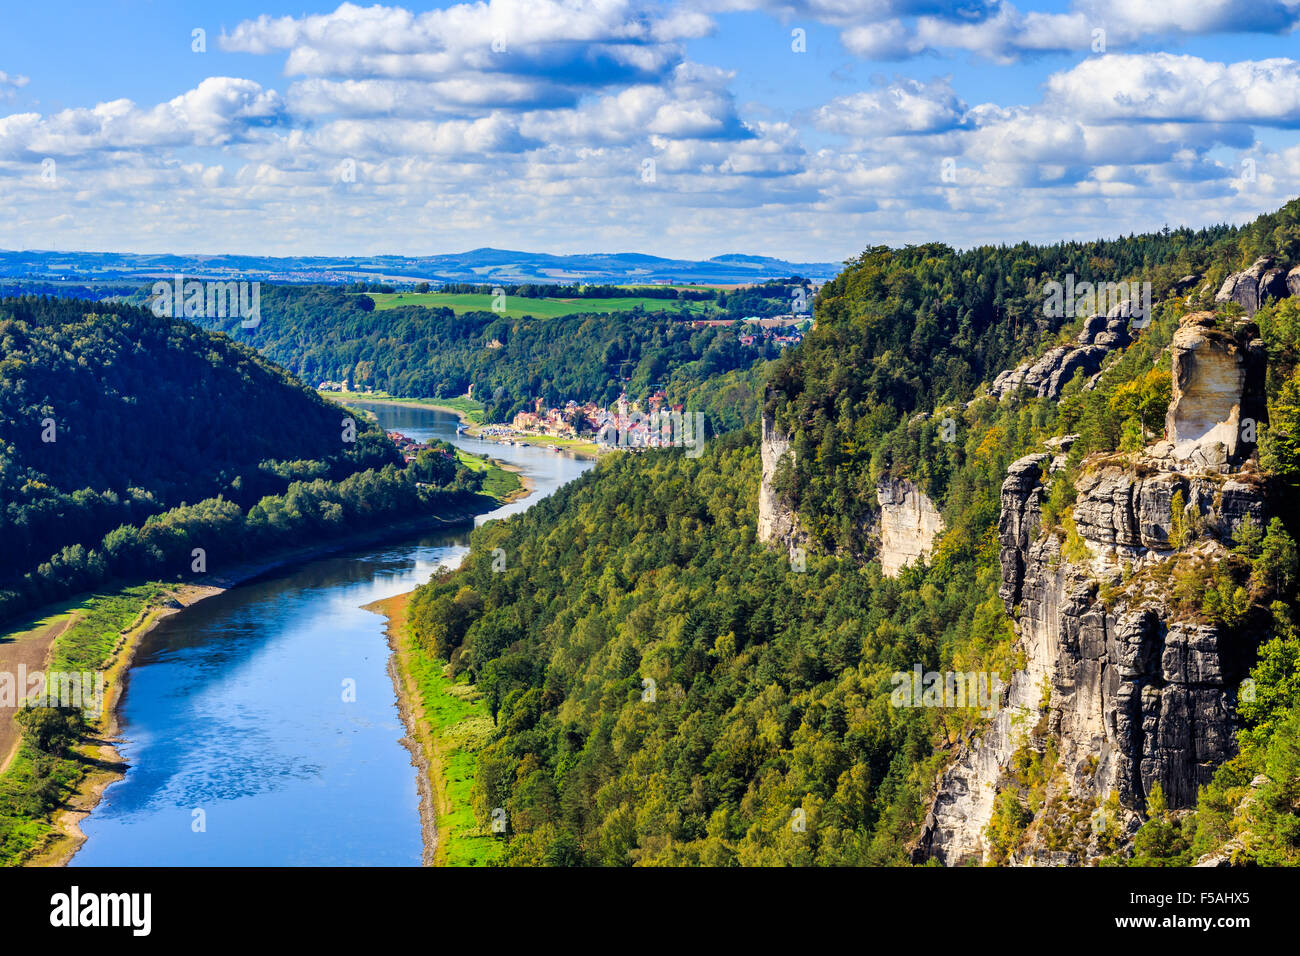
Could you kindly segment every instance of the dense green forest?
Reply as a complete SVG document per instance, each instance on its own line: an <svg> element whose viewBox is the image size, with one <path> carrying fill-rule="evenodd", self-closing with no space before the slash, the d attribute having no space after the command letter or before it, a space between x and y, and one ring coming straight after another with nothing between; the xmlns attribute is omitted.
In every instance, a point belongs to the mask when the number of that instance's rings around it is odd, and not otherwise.
<svg viewBox="0 0 1300 956"><path fill-rule="evenodd" d="M106 536L121 526L136 527L186 503L220 498L224 506L249 511L265 496L285 494L294 481L337 482L353 474L400 463L395 450L378 429L355 424L355 440L345 440L347 413L323 399L247 347L180 320L156 317L146 310L124 305L30 297L0 300L0 505L0 617L69 593L67 589L116 570L137 570L112 561Z"/></svg>
<svg viewBox="0 0 1300 956"><path fill-rule="evenodd" d="M343 380L398 396L436 398L463 395L472 384L474 397L484 403L487 421L505 420L540 396L553 405L571 399L609 404L625 389L632 397L644 397L651 385L664 385L673 401L715 375L747 368L757 360L775 358L776 348L742 347L734 329L722 327L691 328L686 318L667 312L597 314L598 302L592 303L592 313L544 319L506 317L485 311L456 315L450 308L401 307L376 313L369 299L330 288L273 286L262 289L262 323L254 330L241 330L239 318L198 320L249 343L311 384L324 380Z"/></svg>
<svg viewBox="0 0 1300 956"><path fill-rule="evenodd" d="M713 441L698 460L673 450L612 459L522 515L478 529L463 568L436 576L412 601L410 623L418 641L487 694L498 728L478 760L474 797L481 822L502 807L511 823L505 861L518 864L905 863L938 768L953 745L984 719L974 709L889 707L890 675L920 662L925 669L1011 673L1014 635L998 593L998 497L1008 464L1057 434L1081 434L1044 510L1049 522L1072 502L1072 478L1086 453L1140 448L1142 421L1170 395L1167 345L1183 313L1205 306L1225 274L1262 254L1300 255L1299 202L1242 229L1179 230L1106 242L952 250L942 246L869 250L824 289L817 303L818 329L770 370L767 408L794 437L799 467L779 477L816 542L804 569L754 541L759 465L755 426ZM1156 802L1138 843L1136 860L1178 862L1227 838L1236 801L1260 766L1277 768L1279 782L1253 804L1270 860L1300 859L1294 726L1300 715L1300 646L1290 615L1295 586L1295 515L1284 507L1281 518L1240 543L1225 567L1172 583L1196 613L1223 624L1250 611L1271 616L1274 637L1253 671L1261 703L1244 711L1243 755L1221 771L1197 815L1170 822ZM1041 284L1072 272L1079 281L1152 281L1157 309L1132 346L1108 361L1097 389L1068 386L1061 399L977 397L980 383L1077 330L1077 322L1044 317ZM885 579L862 539L878 476L887 473L917 478L940 502L947 528L928 564ZM1268 390L1271 427L1260 443L1263 462L1282 489L1300 481L1299 309L1289 300L1257 315L1271 357ZM1207 295L1169 295L1188 274ZM937 419L940 410L957 424L954 440L944 442ZM494 548L508 555L504 571L493 565Z"/></svg>

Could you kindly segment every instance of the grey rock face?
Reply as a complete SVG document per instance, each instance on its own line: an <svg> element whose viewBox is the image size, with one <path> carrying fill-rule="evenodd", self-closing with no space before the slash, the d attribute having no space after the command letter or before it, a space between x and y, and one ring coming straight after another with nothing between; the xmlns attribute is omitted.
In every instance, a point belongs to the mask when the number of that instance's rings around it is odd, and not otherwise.
<svg viewBox="0 0 1300 956"><path fill-rule="evenodd" d="M1236 302L1251 316L1267 301L1289 295L1289 275L1278 269L1273 268L1275 260L1271 257L1260 257L1249 269L1228 275L1215 297L1216 302Z"/></svg>
<svg viewBox="0 0 1300 956"><path fill-rule="evenodd" d="M1259 298L1261 306L1267 302L1287 297L1290 293L1287 280L1287 274L1286 270L1274 268L1266 271L1259 281Z"/></svg>
<svg viewBox="0 0 1300 956"><path fill-rule="evenodd" d="M1112 351L1124 348L1131 343L1129 323L1133 313L1133 304L1127 300L1113 307L1108 315L1094 315L1085 320L1075 347L1059 346L1050 349L1035 361L1023 363L1015 369L1001 372L992 382L991 391L996 397L1002 398L1024 386L1039 397L1055 399L1079 371L1089 378L1099 373L1103 359Z"/></svg>
<svg viewBox="0 0 1300 956"><path fill-rule="evenodd" d="M1099 333L1106 331L1108 324L1107 316L1095 315L1086 319L1077 340L1080 345L1091 345Z"/></svg>
<svg viewBox="0 0 1300 956"><path fill-rule="evenodd" d="M1031 455L1012 464L1003 485L999 538L1003 576L1000 594L1009 612L1019 611L1016 624L1025 669L1013 674L1001 709L980 737L964 743L937 781L936 796L916 848L915 859L935 858L949 866L989 859L986 830L1015 752L1044 732L1054 739L1064 782L1054 796L1098 806L1114 791L1126 816L1130 836L1156 783L1161 786L1172 809L1191 807L1216 767L1234 753L1235 687L1245 675L1258 634L1228 634L1208 624L1172 620L1162 594L1132 593L1109 607L1098 597L1098 577L1113 580L1120 561L1146 566L1171 557L1172 495L1181 489L1202 533L1201 547L1213 560L1247 515L1262 526L1267 515L1262 490L1245 480L1158 470L1155 459L1138 469L1108 464L1085 472L1076 484L1075 525L1093 560L1077 564L1063 557L1060 532L1040 529L1046 455ZM1028 841L1016 852L1016 861L1049 865L1064 860L1031 824ZM1045 687L1051 696L1043 712Z"/></svg>
<svg viewBox="0 0 1300 956"><path fill-rule="evenodd" d="M1002 583L998 592L1010 614L1020 602L1021 588L1025 572L1024 555L1038 532L1041 518L1042 472L1044 466L1051 456L1047 454L1034 454L1018 460L1011 465L1001 490L1001 509L999 523L1000 558L1002 570Z"/></svg>
<svg viewBox="0 0 1300 956"><path fill-rule="evenodd" d="M793 465L793 452L790 448L790 438L778 431L771 416L765 414L762 419L762 433L760 449L762 465L762 473L759 493L757 531L758 540L765 543L777 542L790 549L800 546L806 539L805 533L800 529L797 516L789 504L781 499L772 487L777 467L782 458L789 454Z"/></svg>
<svg viewBox="0 0 1300 956"><path fill-rule="evenodd" d="M1296 266L1287 273L1286 282L1288 293L1292 296L1300 295L1300 266Z"/></svg>

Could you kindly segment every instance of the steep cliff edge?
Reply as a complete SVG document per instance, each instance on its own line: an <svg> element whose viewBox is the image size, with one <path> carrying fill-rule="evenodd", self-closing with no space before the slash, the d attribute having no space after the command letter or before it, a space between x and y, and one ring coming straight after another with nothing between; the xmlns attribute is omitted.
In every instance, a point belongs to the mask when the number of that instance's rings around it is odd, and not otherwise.
<svg viewBox="0 0 1300 956"><path fill-rule="evenodd" d="M788 468L793 466L794 454L790 447L790 438L777 429L772 415L766 413L762 416L760 453L762 467L758 506L757 537L760 542L780 544L789 550L801 546L807 537L799 526L798 518L792 506L781 498L775 489L777 470L783 458L789 457Z"/></svg>
<svg viewBox="0 0 1300 956"><path fill-rule="evenodd" d="M895 577L903 567L925 559L943 528L942 516L930 498L910 480L885 478L876 484L876 496L880 511L876 519L874 539L884 575ZM771 415L763 415L760 450L762 467L758 506L757 535L759 541L782 546L789 550L805 546L808 538L793 507L777 491L778 469L794 465L794 455L789 438L777 428Z"/></svg>
<svg viewBox="0 0 1300 956"><path fill-rule="evenodd" d="M896 576L903 567L924 559L931 551L935 540L943 529L943 518L933 503L912 481L904 479L885 479L878 483L876 492L881 511L879 522L879 559L885 576Z"/></svg>
<svg viewBox="0 0 1300 956"><path fill-rule="evenodd" d="M1208 313L1185 316L1171 345L1174 384L1165 440L1136 455L1092 456L1075 479L1076 502L1052 527L1044 527L1043 500L1054 479L1047 452L1014 462L1002 486L999 531L1003 602L1016 623L1021 667L1013 673L996 716L978 737L962 743L941 777L914 856L953 865L972 862L1080 863L1124 844L1140 824L1149 796L1158 784L1172 810L1194 806L1198 789L1234 751L1237 689L1264 634L1248 614L1231 621L1206 619L1179 596L1193 581L1209 581L1244 522L1263 528L1267 518L1264 484L1254 462L1254 430L1264 415L1263 348L1253 323L1238 322L1225 332Z"/></svg>

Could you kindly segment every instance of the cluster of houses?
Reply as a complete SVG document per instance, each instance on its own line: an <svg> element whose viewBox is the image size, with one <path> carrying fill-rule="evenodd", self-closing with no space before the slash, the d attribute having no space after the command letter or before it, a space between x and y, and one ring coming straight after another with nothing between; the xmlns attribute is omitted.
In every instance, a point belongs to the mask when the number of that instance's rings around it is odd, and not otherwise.
<svg viewBox="0 0 1300 956"><path fill-rule="evenodd" d="M561 407L550 407L540 398L535 401L532 409L517 413L509 425L486 425L479 429L480 436L507 438L512 436L545 435L560 438L588 437L601 441L603 436L618 435L617 444L655 448L660 442L661 431L654 426L656 412L682 412L681 404L669 405L665 391L659 387L653 391L645 402L630 401L624 392L609 409L588 402L582 405L570 399Z"/></svg>
<svg viewBox="0 0 1300 956"><path fill-rule="evenodd" d="M680 444L682 440L681 419L684 407L680 404L667 404L665 393L661 390L651 394L644 409L640 402L629 402L625 394L621 395L611 410L599 410L594 431L598 443L627 448L649 448ZM677 418L675 428L666 416L670 413Z"/></svg>
<svg viewBox="0 0 1300 956"><path fill-rule="evenodd" d="M582 406L572 400L567 401L563 408L547 408L543 399L539 398L535 400L533 410L518 412L510 423L516 431L570 438L574 438L586 431L590 419L601 411L592 402Z"/></svg>
<svg viewBox="0 0 1300 956"><path fill-rule="evenodd" d="M743 347L760 347L769 340L780 349L801 343L806 328L812 325L811 316L792 314L781 316L769 317L749 316L740 320L747 326L746 330L739 333L738 340ZM733 326L736 320L701 319L691 322L692 327L725 326Z"/></svg>
<svg viewBox="0 0 1300 956"><path fill-rule="evenodd" d="M340 382L326 380L320 382L317 388L318 391L335 392L349 392L349 383L347 379Z"/></svg>
<svg viewBox="0 0 1300 956"><path fill-rule="evenodd" d="M418 442L396 431L388 431L387 436L396 446L407 464L414 462L420 453L430 449L430 444ZM438 453L451 460L455 460L455 455L445 449L438 449Z"/></svg>

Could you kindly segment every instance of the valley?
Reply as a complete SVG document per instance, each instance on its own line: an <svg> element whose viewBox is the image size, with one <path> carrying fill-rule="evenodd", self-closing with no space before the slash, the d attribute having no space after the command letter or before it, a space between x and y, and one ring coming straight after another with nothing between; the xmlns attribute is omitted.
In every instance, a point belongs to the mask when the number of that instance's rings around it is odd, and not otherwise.
<svg viewBox="0 0 1300 956"><path fill-rule="evenodd" d="M11 422L51 416L87 450L92 486L73 495L79 470L33 442L14 446L30 508L62 551L6 583L26 642L54 633L41 608L101 583L136 588L127 602L97 597L43 653L50 659L109 669L119 724L78 727L53 713L0 780L0 839L10 861L134 864L1096 866L1291 864L1288 757L1300 653L1292 612L1300 569L1295 546L1300 302L1280 276L1300 255L1300 200L1248 226L1045 246L871 248L818 290L805 334L781 348L755 349L745 324L699 325L687 314L619 310L617 297L590 297L608 312L544 318L455 310L423 293L263 288L260 325L243 329L238 315L194 325L117 302L94 317L14 300L8 328L18 356L40 354L31 328L59 321L112 345L117 324L156 323L236 357L270 405L300 403L298 434L277 436L190 487L132 485L50 400L11 404ZM583 457L585 435L663 410L708 420L700 442ZM1057 287L1138 290L1103 313L1052 307ZM45 499L105 513L87 525L51 523ZM72 834L64 821L90 785L103 798ZM199 602L177 600L179 582L216 587ZM28 396L39 361L9 365ZM38 466L61 478L41 490ZM157 448L140 433L137 460Z"/></svg>

